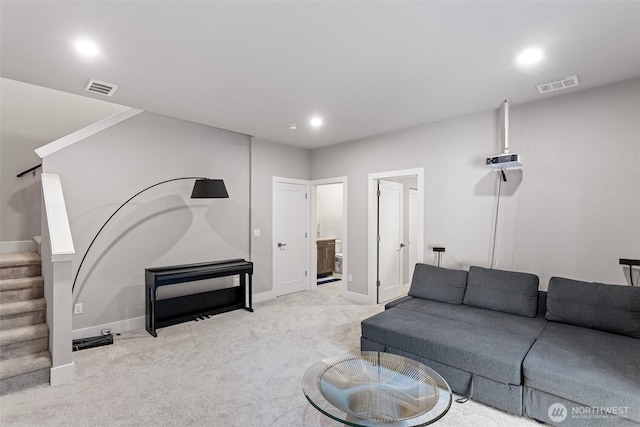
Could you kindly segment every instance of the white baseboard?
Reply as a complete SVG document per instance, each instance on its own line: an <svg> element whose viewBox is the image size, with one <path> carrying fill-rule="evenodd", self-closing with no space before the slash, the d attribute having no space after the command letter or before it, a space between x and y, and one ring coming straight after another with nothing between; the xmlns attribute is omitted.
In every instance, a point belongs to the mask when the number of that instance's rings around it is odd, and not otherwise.
<svg viewBox="0 0 640 427"><path fill-rule="evenodd" d="M71 363L57 367L52 367L50 370L50 385L54 386L73 383L75 378L75 367L73 361Z"/></svg>
<svg viewBox="0 0 640 427"><path fill-rule="evenodd" d="M42 240L41 236L35 236L33 240L34 240L36 246L35 251L39 254L41 255L41 252Z"/></svg>
<svg viewBox="0 0 640 427"><path fill-rule="evenodd" d="M268 292L264 292L253 294L252 299L252 303L257 303L266 301L274 299L277 297L275 291L266 291Z"/></svg>
<svg viewBox="0 0 640 427"><path fill-rule="evenodd" d="M0 242L0 253L26 252L36 252L36 245L35 241L31 240L25 241L8 241Z"/></svg>
<svg viewBox="0 0 640 427"><path fill-rule="evenodd" d="M72 335L73 340L78 339L92 337L101 335L103 330L108 329L113 333L119 333L137 329L144 329L146 317L144 316L103 324L81 329L73 330Z"/></svg>
<svg viewBox="0 0 640 427"><path fill-rule="evenodd" d="M146 325L146 317L143 316L119 321L97 325L72 331L72 340L91 337L101 335L103 330L108 329L113 333L120 333L137 329L144 329ZM252 303L257 303L277 298L274 291L269 291L260 293L254 294L252 298Z"/></svg>
<svg viewBox="0 0 640 427"><path fill-rule="evenodd" d="M368 295L358 293L350 291L349 291L345 289L343 292L343 297L348 300L354 302L358 304L363 304L370 305L372 304L371 299Z"/></svg>

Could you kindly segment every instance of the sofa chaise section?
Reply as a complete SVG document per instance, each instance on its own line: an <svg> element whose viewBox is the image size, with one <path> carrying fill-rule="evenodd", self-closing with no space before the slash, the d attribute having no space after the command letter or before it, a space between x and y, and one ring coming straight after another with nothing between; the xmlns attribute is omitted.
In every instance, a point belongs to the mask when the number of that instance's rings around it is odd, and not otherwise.
<svg viewBox="0 0 640 427"><path fill-rule="evenodd" d="M583 282L553 277L549 283L547 317L550 321L549 325L536 341L525 359L523 370L525 387L524 406L526 415L548 423L566 426L575 425L580 426L623 425L640 422L640 288ZM554 403L562 403L566 408L568 417L559 423L549 418L548 408Z"/></svg>

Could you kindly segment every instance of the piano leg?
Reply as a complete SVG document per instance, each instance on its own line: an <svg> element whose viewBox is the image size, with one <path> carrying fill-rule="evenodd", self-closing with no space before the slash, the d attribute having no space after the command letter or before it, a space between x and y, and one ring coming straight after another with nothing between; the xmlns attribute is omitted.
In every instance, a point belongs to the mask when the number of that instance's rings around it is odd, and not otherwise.
<svg viewBox="0 0 640 427"><path fill-rule="evenodd" d="M244 309L250 312L253 312L252 303L252 274L240 274L240 285L242 288L242 294L245 299L245 304ZM246 285L246 276L248 276L248 306L246 299L247 292Z"/></svg>

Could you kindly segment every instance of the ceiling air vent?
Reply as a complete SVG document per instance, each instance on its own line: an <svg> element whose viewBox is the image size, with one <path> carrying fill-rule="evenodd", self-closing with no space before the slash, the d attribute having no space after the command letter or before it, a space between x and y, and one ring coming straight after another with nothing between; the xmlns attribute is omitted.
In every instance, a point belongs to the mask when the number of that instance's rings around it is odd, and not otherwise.
<svg viewBox="0 0 640 427"><path fill-rule="evenodd" d="M90 92L96 93L107 96L112 96L118 88L118 85L101 81L95 79L91 79L85 89Z"/></svg>
<svg viewBox="0 0 640 427"><path fill-rule="evenodd" d="M579 85L578 79L577 75L573 75L551 82L535 85L540 93L545 93L564 89L574 87Z"/></svg>

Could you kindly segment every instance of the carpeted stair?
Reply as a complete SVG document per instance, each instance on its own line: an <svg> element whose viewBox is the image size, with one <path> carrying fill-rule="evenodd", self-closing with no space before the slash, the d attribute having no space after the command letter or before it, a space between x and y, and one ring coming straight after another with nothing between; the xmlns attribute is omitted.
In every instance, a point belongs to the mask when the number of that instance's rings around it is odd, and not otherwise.
<svg viewBox="0 0 640 427"><path fill-rule="evenodd" d="M23 252L19 253L0 254L0 396L49 382L51 359L48 349L49 331L46 321L46 307L40 257L36 252Z"/></svg>

